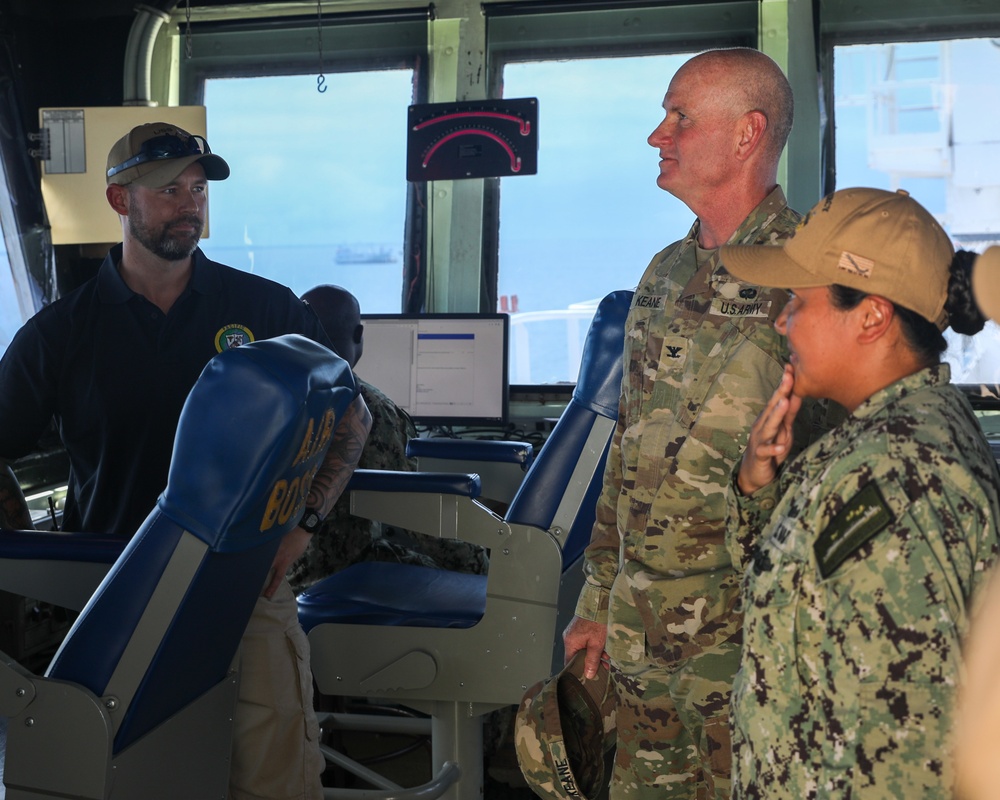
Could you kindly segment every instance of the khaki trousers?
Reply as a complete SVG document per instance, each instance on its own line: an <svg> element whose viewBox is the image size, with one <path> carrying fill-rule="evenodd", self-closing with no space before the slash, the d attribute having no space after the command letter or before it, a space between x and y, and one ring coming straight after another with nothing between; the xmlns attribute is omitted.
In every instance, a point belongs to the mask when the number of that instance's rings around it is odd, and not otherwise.
<svg viewBox="0 0 1000 800"><path fill-rule="evenodd" d="M283 581L273 599L259 598L241 644L241 667L239 697L235 714L229 800L322 800L321 775L326 763L319 749L319 727L313 708L313 692L308 641L298 621L295 597L287 581Z"/></svg>

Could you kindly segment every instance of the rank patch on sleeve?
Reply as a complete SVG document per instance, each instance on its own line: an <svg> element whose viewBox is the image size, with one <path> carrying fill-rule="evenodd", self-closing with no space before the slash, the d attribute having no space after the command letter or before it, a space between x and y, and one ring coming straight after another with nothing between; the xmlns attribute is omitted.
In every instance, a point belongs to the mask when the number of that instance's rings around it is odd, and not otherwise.
<svg viewBox="0 0 1000 800"><path fill-rule="evenodd" d="M814 545L814 551L821 575L826 579L853 553L892 522L894 518L876 484L872 482L868 484L843 507L820 534Z"/></svg>

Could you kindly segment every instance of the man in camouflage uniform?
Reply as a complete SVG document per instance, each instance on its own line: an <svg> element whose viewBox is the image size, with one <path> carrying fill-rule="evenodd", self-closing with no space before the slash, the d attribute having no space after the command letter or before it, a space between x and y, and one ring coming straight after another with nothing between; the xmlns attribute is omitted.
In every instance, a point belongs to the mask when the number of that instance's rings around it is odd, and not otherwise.
<svg viewBox="0 0 1000 800"><path fill-rule="evenodd" d="M591 543L586 554L586 582L564 639L566 658L586 647L589 678L606 650L616 688L618 737L611 798L729 798L730 760L728 709L732 678L738 666L742 618L737 609L738 583L725 546L726 489L730 472L746 443L749 427L781 379L786 347L772 325L787 295L730 277L717 251L722 243L776 244L789 235L798 220L776 183L777 164L792 122L792 91L776 63L758 51L741 48L706 52L686 62L672 79L664 101L665 118L647 140L661 155L658 185L684 201L698 217L687 236L654 257L638 285L626 325L623 391Z"/></svg>
<svg viewBox="0 0 1000 800"><path fill-rule="evenodd" d="M777 321L779 331L787 333L792 359L780 386L754 427L730 494L730 535L734 561L744 569L745 647L732 695L734 797L803 800L825 798L945 800L953 795L950 731L971 604L997 551L998 500L996 463L967 401L950 382L949 366L940 362L946 326L971 334L983 324L963 325L969 303L967 274L964 297L947 305L952 248L946 234L925 210L903 193L848 188L822 201L781 251L758 248L724 248L723 257L733 273L793 288L794 296ZM831 397L851 413L843 423L787 463L789 421L802 397Z"/></svg>
<svg viewBox="0 0 1000 800"><path fill-rule="evenodd" d="M320 535L313 536L306 551L290 568L287 577L295 592L300 593L318 581L354 563L373 560L396 561L440 568L481 573L485 571L486 558L484 549L468 543L386 529L379 523L349 514L349 496L344 494L323 521ZM378 389L357 378L358 389L372 416L372 425L357 468L408 471L416 469L415 459L406 458L406 445L418 433L410 416ZM321 285L307 291L302 297L317 314L335 350L353 369L363 354L363 327L359 303L352 293L339 286Z"/></svg>

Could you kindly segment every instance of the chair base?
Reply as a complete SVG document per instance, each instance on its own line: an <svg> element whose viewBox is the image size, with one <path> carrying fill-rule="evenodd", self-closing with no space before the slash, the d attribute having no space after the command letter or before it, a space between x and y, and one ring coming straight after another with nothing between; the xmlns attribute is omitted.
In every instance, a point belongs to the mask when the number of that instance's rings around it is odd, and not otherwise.
<svg viewBox="0 0 1000 800"><path fill-rule="evenodd" d="M190 705L112 759L110 755L111 725L102 701L72 684L41 679L36 687L38 694L28 709L9 719L5 772L6 800L63 800L67 797L97 800L178 800L216 800L227 795L233 716L239 676L234 672ZM170 753L172 761L165 762L164 753Z"/></svg>
<svg viewBox="0 0 1000 800"><path fill-rule="evenodd" d="M371 731L388 734L421 735L430 734L432 779L418 786L402 787L348 756L326 747L322 748L327 760L376 788L372 789L330 788L324 790L324 800L354 800L359 797L374 800L458 800L483 796L484 777L483 760L483 731L484 715L490 709L467 703L438 701L423 705L431 718L390 717L365 714L320 714L321 727L335 727L340 730Z"/></svg>

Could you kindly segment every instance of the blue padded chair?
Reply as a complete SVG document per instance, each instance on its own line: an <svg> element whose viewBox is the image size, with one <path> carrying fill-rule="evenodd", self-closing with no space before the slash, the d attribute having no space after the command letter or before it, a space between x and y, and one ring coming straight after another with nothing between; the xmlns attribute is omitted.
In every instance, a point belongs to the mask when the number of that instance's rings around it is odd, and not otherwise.
<svg viewBox="0 0 1000 800"><path fill-rule="evenodd" d="M482 714L518 703L528 686L551 673L554 662L561 661L560 603L565 604L564 618L571 614L582 579L579 562L590 536L607 453L616 422L622 374L624 322L633 293L621 290L606 297L598 307L585 344L580 374L573 397L529 470L503 519L478 502L478 475L357 471L350 486L352 513L427 534L462 539L490 549L488 576L451 573L417 566L380 562L359 563L335 574L299 596L300 619L310 638L314 677L322 693L394 701L429 714L434 775L427 785L406 790L328 750L327 757L375 784L384 793L359 795L356 790L328 790L327 797L445 797L460 800L482 796ZM358 723L339 715L333 724L352 727Z"/></svg>
<svg viewBox="0 0 1000 800"><path fill-rule="evenodd" d="M118 557L72 627L42 678L12 663L0 664L0 715L8 718L4 780L8 800L51 798L223 799L227 791L232 717L238 685L238 646L282 536L298 523L311 479L326 453L337 421L354 398L354 379L347 364L324 347L296 334L253 343L218 355L205 368L187 399L178 425L167 485L152 512ZM25 532L0 536L0 557L8 568L50 557L63 543L92 566L106 560L111 548L107 537L93 537L94 552L88 552L86 536Z"/></svg>

